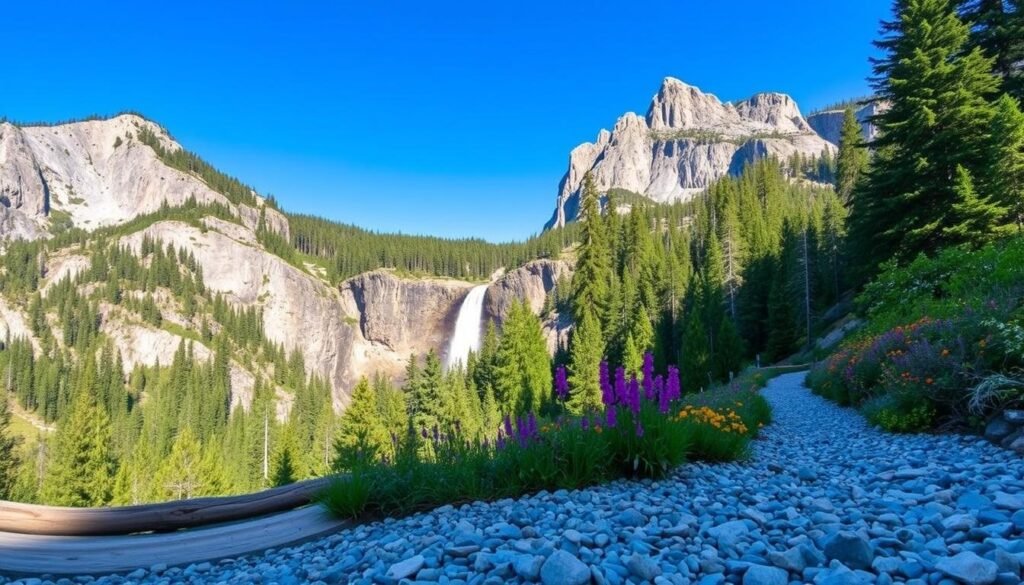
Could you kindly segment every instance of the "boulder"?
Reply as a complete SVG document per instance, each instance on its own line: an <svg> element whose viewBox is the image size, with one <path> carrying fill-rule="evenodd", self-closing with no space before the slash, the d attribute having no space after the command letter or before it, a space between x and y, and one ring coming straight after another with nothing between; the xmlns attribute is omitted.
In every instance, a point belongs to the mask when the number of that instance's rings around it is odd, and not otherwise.
<svg viewBox="0 0 1024 585"><path fill-rule="evenodd" d="M571 554L563 550L556 550L544 562L540 571L541 582L545 585L584 585L590 581L591 572L587 565Z"/></svg>
<svg viewBox="0 0 1024 585"><path fill-rule="evenodd" d="M874 556L873 548L866 538L854 532L840 531L827 539L824 548L825 556L830 560L837 560L847 567L866 570L870 569Z"/></svg>
<svg viewBox="0 0 1024 585"><path fill-rule="evenodd" d="M995 582L998 575L998 565L994 562L980 557L973 552L965 551L954 556L941 558L935 564L935 568L942 573L961 582L971 585L988 585Z"/></svg>

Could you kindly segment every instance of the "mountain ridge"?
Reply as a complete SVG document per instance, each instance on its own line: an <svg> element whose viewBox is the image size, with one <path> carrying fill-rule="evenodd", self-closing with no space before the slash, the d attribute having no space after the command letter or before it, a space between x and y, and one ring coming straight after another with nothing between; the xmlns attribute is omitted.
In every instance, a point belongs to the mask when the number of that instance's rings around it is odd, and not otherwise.
<svg viewBox="0 0 1024 585"><path fill-rule="evenodd" d="M568 169L559 184L555 210L545 228L564 226L576 218L582 181L585 174L590 173L599 192L620 188L642 194L657 202L685 201L723 176L739 173L747 163L770 156L785 160L795 154L811 157L835 151L835 146L820 137L801 114L797 103L788 95L776 92L762 92L737 102L723 102L716 96L672 77L666 77L652 99L644 117L628 112L619 117L611 131L601 129L595 142L584 143L571 150Z"/></svg>

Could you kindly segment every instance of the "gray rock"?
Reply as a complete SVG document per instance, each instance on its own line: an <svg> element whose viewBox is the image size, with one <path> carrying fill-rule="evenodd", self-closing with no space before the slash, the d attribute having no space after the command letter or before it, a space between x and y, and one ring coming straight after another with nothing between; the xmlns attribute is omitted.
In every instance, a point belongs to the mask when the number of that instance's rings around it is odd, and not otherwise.
<svg viewBox="0 0 1024 585"><path fill-rule="evenodd" d="M874 557L874 553L870 542L862 536L852 532L840 531L827 540L824 547L825 556L829 559L835 559L849 567L857 569L870 569Z"/></svg>
<svg viewBox="0 0 1024 585"><path fill-rule="evenodd" d="M780 568L760 565L751 565L744 574L742 582L743 585L787 585L789 581L788 572Z"/></svg>
<svg viewBox="0 0 1024 585"><path fill-rule="evenodd" d="M513 564L513 568L516 574L521 578L528 581L536 581L540 575L541 569L545 561L544 557L532 555L522 555L517 557Z"/></svg>
<svg viewBox="0 0 1024 585"><path fill-rule="evenodd" d="M801 574L807 565L804 555L799 547L794 546L783 552L773 551L769 553L768 558L773 565L792 573Z"/></svg>
<svg viewBox="0 0 1024 585"><path fill-rule="evenodd" d="M1009 409L1004 411L1002 417L1007 421L1015 425L1020 426L1024 425L1024 410L1014 409Z"/></svg>
<svg viewBox="0 0 1024 585"><path fill-rule="evenodd" d="M543 564L540 572L541 580L544 585L584 585L590 581L591 573L589 567L571 554L561 550L555 550Z"/></svg>
<svg viewBox="0 0 1024 585"><path fill-rule="evenodd" d="M616 517L616 522L624 526L631 527L636 527L644 525L647 520L640 512L634 509L627 509L620 513Z"/></svg>
<svg viewBox="0 0 1024 585"><path fill-rule="evenodd" d="M744 520L734 520L709 528L707 532L712 538L734 540L749 533L749 528Z"/></svg>
<svg viewBox="0 0 1024 585"><path fill-rule="evenodd" d="M988 422L984 431L984 436L989 440L995 443L1001 442L1002 440L1016 431L1016 426L1011 424L1001 416L997 416Z"/></svg>
<svg viewBox="0 0 1024 585"><path fill-rule="evenodd" d="M995 582L998 574L998 567L995 562L980 557L973 552L965 551L954 556L941 558L935 564L935 568L942 573L969 585L989 585Z"/></svg>
<svg viewBox="0 0 1024 585"><path fill-rule="evenodd" d="M424 556L419 554L410 558L391 565L386 574L387 579L400 580L410 578L414 576L424 567L425 561Z"/></svg>
<svg viewBox="0 0 1024 585"><path fill-rule="evenodd" d="M583 176L589 172L598 190L604 192L613 187L624 188L662 202L688 199L715 180L730 173L739 173L748 162L770 157L787 160L795 153L818 156L823 150L834 151L835 147L817 135L800 113L796 103L788 96L775 93L758 94L746 100L727 105L714 96L673 78L666 78L650 104L646 118L628 112L618 119L612 131L600 130L596 143L585 143L572 150L569 159L569 167L561 182L555 213L547 226L560 226L575 219L578 211ZM711 138L697 139L693 132L705 132Z"/></svg>
<svg viewBox="0 0 1024 585"><path fill-rule="evenodd" d="M627 567L632 574L643 580L651 581L656 577L662 575L662 570L658 564L650 557L635 552L629 559L627 563Z"/></svg>

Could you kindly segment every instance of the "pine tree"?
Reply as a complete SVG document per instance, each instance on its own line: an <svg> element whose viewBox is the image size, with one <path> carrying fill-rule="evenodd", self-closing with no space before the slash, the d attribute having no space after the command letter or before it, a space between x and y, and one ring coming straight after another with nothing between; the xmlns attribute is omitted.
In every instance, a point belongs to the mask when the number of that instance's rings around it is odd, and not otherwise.
<svg viewBox="0 0 1024 585"><path fill-rule="evenodd" d="M87 392L79 392L68 417L58 427L54 456L49 466L43 488L43 500L54 505L95 507L109 503L116 467L116 463L110 450L111 432L109 420L104 410L98 406L93 396Z"/></svg>
<svg viewBox="0 0 1024 585"><path fill-rule="evenodd" d="M569 379L571 390L567 408L573 414L582 414L586 412L603 409L602 394L599 382L599 371L602 358L602 344L601 326L595 315L584 311L582 319L577 321L570 347Z"/></svg>
<svg viewBox="0 0 1024 585"><path fill-rule="evenodd" d="M186 426L179 432L169 455L158 470L154 479L155 489L160 499L188 499L205 496L219 495L222 491L221 472L213 460L204 457L202 447L191 428Z"/></svg>
<svg viewBox="0 0 1024 585"><path fill-rule="evenodd" d="M399 389L395 387L384 376L377 376L374 381L374 391L376 396L378 416L389 440L383 451L385 456L390 457L394 455L394 444L407 433L409 426L408 412L406 402L406 395Z"/></svg>
<svg viewBox="0 0 1024 585"><path fill-rule="evenodd" d="M274 464L274 470L272 475L271 484L276 487L288 485L296 481L296 471L291 448L285 447L279 451Z"/></svg>
<svg viewBox="0 0 1024 585"><path fill-rule="evenodd" d="M876 153L864 187L854 194L850 231L856 247L862 276L872 276L878 263L894 255L904 260L915 257L920 252L932 252L948 242L947 212L958 198L954 186L957 166L962 165L973 176L981 176L988 163L988 134L993 112L988 100L999 84L991 72L992 62L977 49L967 51L968 29L958 18L949 0L897 0L895 20L883 24L884 38L876 43L885 56L875 62L874 86L878 99L888 101L891 107L873 119L881 134L874 144Z"/></svg>
<svg viewBox="0 0 1024 585"><path fill-rule="evenodd" d="M11 434L10 425L11 416L5 390L0 390L0 500L9 499L14 485L19 464L16 451L20 441Z"/></svg>
<svg viewBox="0 0 1024 585"><path fill-rule="evenodd" d="M684 387L693 390L708 387L712 381L713 357L708 334L708 326L704 319L706 313L704 296L706 289L700 277L694 276L688 289L689 295L681 324L679 366Z"/></svg>
<svg viewBox="0 0 1024 585"><path fill-rule="evenodd" d="M1019 100L1024 100L1024 76L1020 64L1024 58L1024 4L1018 0L968 0L962 2L961 12L965 21L971 25L970 47L978 47L987 56L994 60L994 71L1001 80L1001 91L1009 93Z"/></svg>
<svg viewBox="0 0 1024 585"><path fill-rule="evenodd" d="M841 131L837 164L837 170L836 191L843 202L849 202L860 179L868 166L868 152L863 138L861 125L856 118L852 108L846 108L844 115L844 119Z"/></svg>
<svg viewBox="0 0 1024 585"><path fill-rule="evenodd" d="M768 309L768 327L769 335L766 350L768 361L777 361L789 356L792 352L796 344L795 323L786 277L788 271L785 263L780 261L771 284Z"/></svg>
<svg viewBox="0 0 1024 585"><path fill-rule="evenodd" d="M504 413L516 414L529 411L538 412L550 398L552 384L551 365L540 321L524 302L514 301L508 311L497 352L496 383L497 396Z"/></svg>
<svg viewBox="0 0 1024 585"><path fill-rule="evenodd" d="M583 225L576 269L573 278L573 291L572 300L573 312L576 322L581 322L587 314L595 319L604 327L609 303L609 287L612 280L611 253L610 237L601 214L599 196L591 176L588 174L584 177L582 199L582 212L581 217Z"/></svg>
<svg viewBox="0 0 1024 585"><path fill-rule="evenodd" d="M362 378L353 389L350 403L342 414L339 424L339 429L335 443L335 469L348 469L360 458L376 459L390 450L391 439L380 415L377 396L366 378Z"/></svg>
<svg viewBox="0 0 1024 585"><path fill-rule="evenodd" d="M958 198L951 211L952 221L943 230L948 239L954 243L964 243L977 247L991 240L1000 220L1006 213L1005 209L991 202L990 198L980 198L975 189L973 180L970 174L963 166L957 168L957 176L955 188Z"/></svg>
<svg viewBox="0 0 1024 585"><path fill-rule="evenodd" d="M1024 115L1015 100L1006 94L997 101L996 111L991 130L992 144L989 158L991 162L991 177L989 181L991 188L991 198L1009 210L1009 220L1017 226L1018 232L1024 231Z"/></svg>

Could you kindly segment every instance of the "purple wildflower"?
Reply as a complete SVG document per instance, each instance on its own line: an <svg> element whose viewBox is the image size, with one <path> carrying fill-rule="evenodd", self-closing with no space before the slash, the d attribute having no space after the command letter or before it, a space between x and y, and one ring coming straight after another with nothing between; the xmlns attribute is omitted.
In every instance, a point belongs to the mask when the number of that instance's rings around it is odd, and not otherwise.
<svg viewBox="0 0 1024 585"><path fill-rule="evenodd" d="M652 353L648 352L644 354L642 370L642 380L645 397L649 400L653 400L654 396L654 357Z"/></svg>
<svg viewBox="0 0 1024 585"><path fill-rule="evenodd" d="M606 426L609 428L615 428L617 425L617 407L611 406L606 409Z"/></svg>
<svg viewBox="0 0 1024 585"><path fill-rule="evenodd" d="M581 429L585 431L588 430L589 420L588 418L584 416L580 420L580 425Z"/></svg>
<svg viewBox="0 0 1024 585"><path fill-rule="evenodd" d="M679 372L675 366L668 366L668 377L666 389L670 402L679 399L681 395L681 388Z"/></svg>
<svg viewBox="0 0 1024 585"><path fill-rule="evenodd" d="M620 367L616 369L615 378L615 403L628 403L629 399L624 367Z"/></svg>
<svg viewBox="0 0 1024 585"><path fill-rule="evenodd" d="M634 415L638 414L640 410L640 397L639 384L636 378L632 377L628 386L628 398L627 402Z"/></svg>
<svg viewBox="0 0 1024 585"><path fill-rule="evenodd" d="M565 401L568 396L569 392L569 385L567 378L566 368L563 366L557 366L555 373L555 389L558 399Z"/></svg>
<svg viewBox="0 0 1024 585"><path fill-rule="evenodd" d="M638 419L636 426L636 435L638 438L644 436L644 429L642 424Z"/></svg>
<svg viewBox="0 0 1024 585"><path fill-rule="evenodd" d="M506 436L513 436L513 431L511 419L509 415L505 415L503 422L503 428Z"/></svg>
<svg viewBox="0 0 1024 585"><path fill-rule="evenodd" d="M428 438L428 432L426 428L427 427L422 427L421 431L421 435L424 439Z"/></svg>
<svg viewBox="0 0 1024 585"><path fill-rule="evenodd" d="M531 411L528 416L527 421L527 431L530 436L538 436L538 425L537 420L535 414Z"/></svg>
<svg viewBox="0 0 1024 585"><path fill-rule="evenodd" d="M599 376L599 380L602 393L602 400L604 405L607 406L614 404L615 398L610 380L609 366L606 360L600 363Z"/></svg>
<svg viewBox="0 0 1024 585"><path fill-rule="evenodd" d="M670 407L671 397L664 387L664 379L659 375L655 381L655 387L659 402L659 411L663 414L669 413Z"/></svg>

